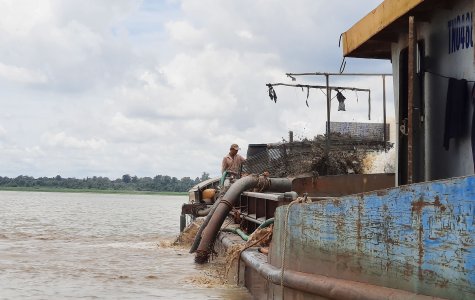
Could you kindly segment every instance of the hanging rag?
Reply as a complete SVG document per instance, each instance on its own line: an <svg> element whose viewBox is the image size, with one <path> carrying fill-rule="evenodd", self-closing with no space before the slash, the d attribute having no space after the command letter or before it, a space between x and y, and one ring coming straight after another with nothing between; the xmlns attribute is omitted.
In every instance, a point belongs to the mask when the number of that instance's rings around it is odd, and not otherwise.
<svg viewBox="0 0 475 300"><path fill-rule="evenodd" d="M345 105L344 100L345 102L346 97L343 96L341 92L337 90L337 94L336 96L339 103L338 107L338 111L346 111L345 109Z"/></svg>
<svg viewBox="0 0 475 300"><path fill-rule="evenodd" d="M272 85L268 84L267 83L268 89L268 91L270 99L276 103L277 99L277 96L275 91Z"/></svg>
<svg viewBox="0 0 475 300"><path fill-rule="evenodd" d="M446 108L445 121L444 136L444 140L443 145L446 150L449 150L450 140L452 138L457 138L462 136L465 132L466 125L465 118L465 114L467 107L467 80L464 79L458 80L450 77L448 85Z"/></svg>

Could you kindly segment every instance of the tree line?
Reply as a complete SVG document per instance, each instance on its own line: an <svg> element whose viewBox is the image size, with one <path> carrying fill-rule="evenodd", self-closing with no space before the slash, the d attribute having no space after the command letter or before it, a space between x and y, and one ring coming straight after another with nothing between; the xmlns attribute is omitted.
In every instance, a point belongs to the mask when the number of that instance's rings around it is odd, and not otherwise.
<svg viewBox="0 0 475 300"><path fill-rule="evenodd" d="M73 178L64 178L59 175L52 177L41 177L35 178L31 176L20 175L14 178L4 177L0 176L0 187L19 188L35 188L82 189L80 190L89 189L98 190L135 191L170 192L186 192L193 186L201 182L210 178L208 173L203 172L201 176L194 179L187 177L179 179L165 175L157 175L154 177L138 177L125 174L120 178L112 180L107 177L100 177L94 176L81 179Z"/></svg>

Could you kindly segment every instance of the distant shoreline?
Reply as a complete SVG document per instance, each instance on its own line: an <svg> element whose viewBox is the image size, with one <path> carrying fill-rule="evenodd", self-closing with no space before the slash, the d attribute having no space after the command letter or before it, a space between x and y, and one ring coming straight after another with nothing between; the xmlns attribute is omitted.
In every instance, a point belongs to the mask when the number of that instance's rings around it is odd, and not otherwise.
<svg viewBox="0 0 475 300"><path fill-rule="evenodd" d="M168 192L146 191L122 190L112 190L90 189L78 189L58 188L36 187L0 187L0 191L13 191L36 192L51 192L74 193L87 193L110 194L126 194L149 195L170 195L175 196L173 195L179 196L188 195L188 192Z"/></svg>

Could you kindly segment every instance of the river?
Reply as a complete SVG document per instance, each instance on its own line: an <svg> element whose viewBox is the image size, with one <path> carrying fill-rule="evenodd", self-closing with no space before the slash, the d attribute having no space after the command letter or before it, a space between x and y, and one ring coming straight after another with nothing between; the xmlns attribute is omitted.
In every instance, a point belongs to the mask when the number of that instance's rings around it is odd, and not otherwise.
<svg viewBox="0 0 475 300"><path fill-rule="evenodd" d="M194 255L188 253L188 247L171 246L179 231L179 217L181 206L188 199L184 196L66 193L22 192L0 191L0 299L217 299L252 299L246 289L214 279L216 265L212 263L202 266L193 264Z"/></svg>

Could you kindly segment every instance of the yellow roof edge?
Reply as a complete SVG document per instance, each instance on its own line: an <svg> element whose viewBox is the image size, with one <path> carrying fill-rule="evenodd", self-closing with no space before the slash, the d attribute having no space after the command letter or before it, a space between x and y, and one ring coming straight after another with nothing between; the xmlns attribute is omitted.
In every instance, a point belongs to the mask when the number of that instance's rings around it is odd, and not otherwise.
<svg viewBox="0 0 475 300"><path fill-rule="evenodd" d="M385 0L362 19L352 26L350 29L343 33L342 37L343 45L343 56L347 57L351 57L352 52L357 49L378 33L402 16L426 0Z"/></svg>

